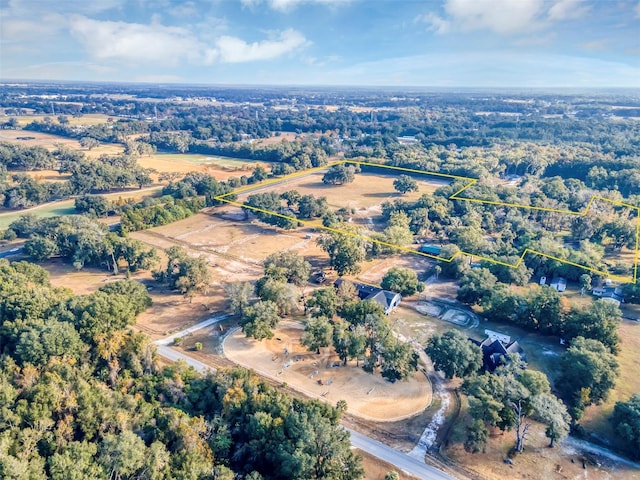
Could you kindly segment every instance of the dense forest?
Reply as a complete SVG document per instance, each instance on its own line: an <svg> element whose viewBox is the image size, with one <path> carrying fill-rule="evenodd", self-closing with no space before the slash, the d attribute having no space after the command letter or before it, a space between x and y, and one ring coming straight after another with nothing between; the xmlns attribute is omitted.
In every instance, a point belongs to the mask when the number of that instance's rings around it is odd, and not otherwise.
<svg viewBox="0 0 640 480"><path fill-rule="evenodd" d="M32 263L0 261L0 460L0 477L7 479L186 479L359 479L363 474L359 459L350 450L348 434L338 425L344 405L336 409L322 402L298 400L269 386L247 371L236 369L203 376L179 363L162 369L156 365L154 349L145 336L130 329L136 318L151 302L143 284L127 280L108 283L92 294L78 296L64 288L52 287L46 271Z"/></svg>

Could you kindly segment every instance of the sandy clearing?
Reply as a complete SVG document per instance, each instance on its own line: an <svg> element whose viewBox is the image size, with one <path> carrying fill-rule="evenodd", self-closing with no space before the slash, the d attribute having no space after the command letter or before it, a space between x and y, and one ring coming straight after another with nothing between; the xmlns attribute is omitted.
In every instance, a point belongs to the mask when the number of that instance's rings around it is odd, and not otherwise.
<svg viewBox="0 0 640 480"><path fill-rule="evenodd" d="M260 341L246 338L240 329L228 336L223 344L225 356L236 363L255 370L262 375L282 381L311 397L326 401L335 405L338 400L346 400L350 414L369 420L381 422L398 421L420 413L431 403L431 388L423 373L417 372L406 381L393 384L385 380L377 373L372 376L351 362L346 366L332 367L340 362L337 356L328 349L323 349L321 354L309 352L299 342L303 329L301 323L289 321L281 321L273 339Z"/></svg>

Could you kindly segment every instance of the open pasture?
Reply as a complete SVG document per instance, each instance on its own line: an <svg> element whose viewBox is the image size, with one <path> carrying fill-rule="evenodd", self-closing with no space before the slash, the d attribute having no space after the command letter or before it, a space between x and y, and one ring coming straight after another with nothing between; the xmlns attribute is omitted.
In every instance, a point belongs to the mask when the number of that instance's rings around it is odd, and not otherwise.
<svg viewBox="0 0 640 480"><path fill-rule="evenodd" d="M403 195L394 190L393 182L399 176L393 171L386 173L376 173L364 172L356 175L353 183L342 185L327 185L322 182L323 171L306 174L297 178L287 179L275 184L257 188L250 191L241 193L238 201L244 201L251 193L268 191L281 193L291 190L296 190L302 195L312 194L316 197L326 197L330 206L334 208L352 208L357 210L376 209L385 201L392 201L396 199L414 201L424 194L431 194L438 188L448 184L448 180L418 176L414 177L419 187L418 192L411 192Z"/></svg>
<svg viewBox="0 0 640 480"><path fill-rule="evenodd" d="M267 256L277 252L290 249L299 251L305 257L320 256L324 254L315 243L314 237L308 239L305 231L283 232L274 228L254 222L237 221L234 217L214 216L202 212L189 218L164 226L130 234L134 237L160 248L166 248L173 245L181 245L189 251L210 256L213 264L219 267L226 267L228 262L243 264L243 272L249 266L260 266ZM238 275L238 270L234 268L233 273ZM229 281L222 276L221 281Z"/></svg>

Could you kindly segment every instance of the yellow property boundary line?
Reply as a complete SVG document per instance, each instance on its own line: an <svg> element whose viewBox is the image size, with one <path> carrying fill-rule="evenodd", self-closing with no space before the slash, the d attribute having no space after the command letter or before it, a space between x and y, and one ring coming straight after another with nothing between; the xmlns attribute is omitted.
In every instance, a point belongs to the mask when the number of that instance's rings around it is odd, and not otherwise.
<svg viewBox="0 0 640 480"><path fill-rule="evenodd" d="M225 194L214 197L216 200L236 206L298 222L298 223L327 231L350 236L405 252L430 258L449 263L461 255L466 255L510 268L517 268L523 263L525 255L530 254L538 255L614 279L623 283L636 283L638 276L638 265L640 261L640 207L596 195L592 196L584 211L576 212L569 210L532 206L471 198L458 196L472 186L478 183L479 179L381 164L349 160L342 160L325 165L316 167L241 188ZM528 248L525 249L515 264L510 264L479 255L459 250L449 259L429 254L410 248L392 244L354 233L333 228L318 225L313 221L304 220L251 206L225 198L231 195L237 195L257 188L261 189L270 185L285 182L297 177L302 176L342 164L360 165L385 169L457 180L467 181L466 185L449 197L448 200L455 200L466 201L474 203L559 213L577 216L587 216L595 200L599 200L619 206L630 208L636 210L638 214L636 229L636 242L634 256L633 275L632 279L623 276L615 275L566 260Z"/></svg>

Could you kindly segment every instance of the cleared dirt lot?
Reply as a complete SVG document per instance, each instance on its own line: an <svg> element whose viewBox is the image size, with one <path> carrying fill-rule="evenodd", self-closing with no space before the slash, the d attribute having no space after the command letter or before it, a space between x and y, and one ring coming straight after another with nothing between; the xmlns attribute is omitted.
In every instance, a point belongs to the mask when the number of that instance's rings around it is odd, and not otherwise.
<svg viewBox="0 0 640 480"><path fill-rule="evenodd" d="M254 279L262 275L262 261L270 254L284 250L297 250L304 256L312 259L325 255L315 243L315 237L307 238L307 230L298 230L291 232L285 232L259 223L240 220L226 209L216 211L216 216L204 213L197 214L187 219L165 226L139 232L131 233L133 237L160 248L166 248L173 245L180 245L195 254L207 254L212 267L224 270L217 276L223 282L238 280Z"/></svg>
<svg viewBox="0 0 640 480"><path fill-rule="evenodd" d="M340 400L347 400L348 410L351 414L370 420L382 422L395 421L415 415L427 408L431 401L431 387L424 375L417 371L409 380L392 384L384 379L377 373L373 375L366 373L353 362L349 362L347 366L343 366L337 356L329 349L321 349L321 354L309 352L299 342L304 328L300 322L283 321L277 329L273 339L260 341L246 338L240 329L235 332L224 341L224 352L227 357L236 363L256 371L263 375L280 380L311 397L321 399L333 404Z"/></svg>

